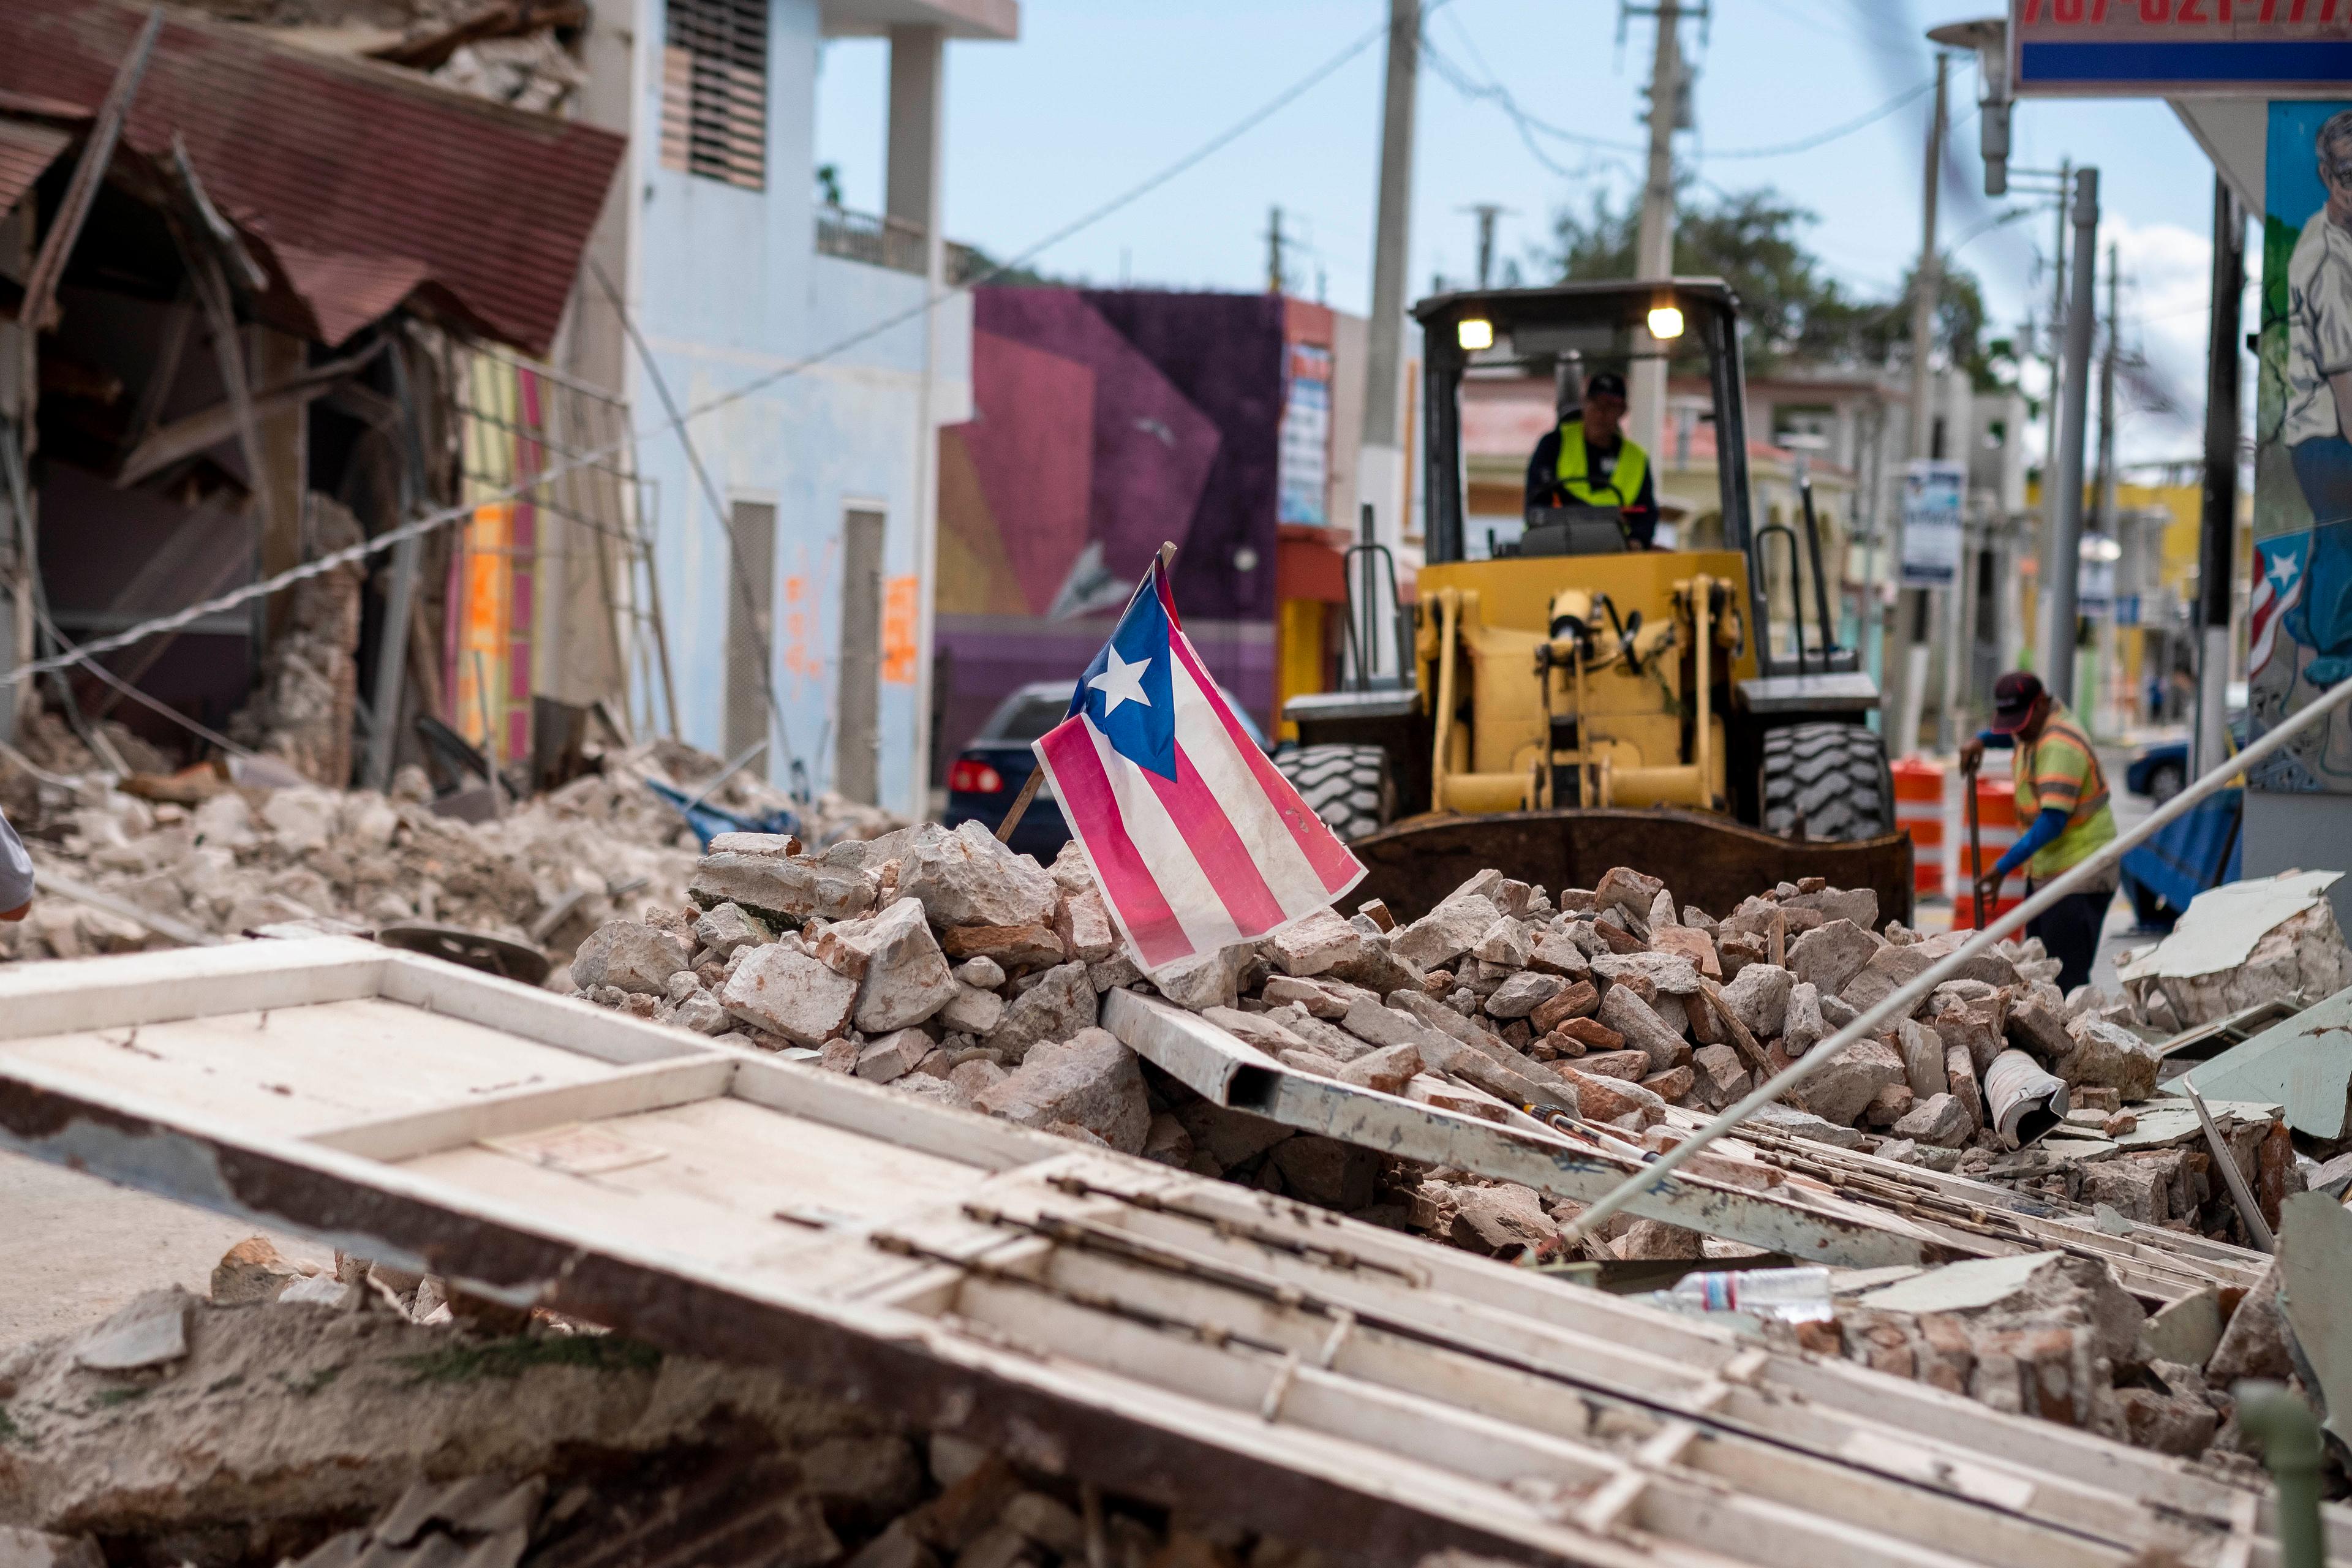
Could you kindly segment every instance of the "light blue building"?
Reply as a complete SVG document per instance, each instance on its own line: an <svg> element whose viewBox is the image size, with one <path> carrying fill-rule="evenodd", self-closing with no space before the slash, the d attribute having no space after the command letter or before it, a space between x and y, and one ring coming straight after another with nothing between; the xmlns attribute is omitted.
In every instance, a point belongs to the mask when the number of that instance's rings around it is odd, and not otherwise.
<svg viewBox="0 0 2352 1568"><path fill-rule="evenodd" d="M684 739L730 758L767 741L766 776L920 816L927 800L938 428L971 416L971 302L946 291L955 266L940 233L943 79L950 40L1013 38L1020 18L1016 0L598 0L583 47L585 117L629 134L630 153L592 250L626 300L635 343L592 272L576 295L568 359L584 379L625 388L642 439L636 455ZM815 98L823 40L838 36L886 36L889 49L887 214L866 216L821 204L814 188ZM688 416L681 440L664 393Z"/></svg>

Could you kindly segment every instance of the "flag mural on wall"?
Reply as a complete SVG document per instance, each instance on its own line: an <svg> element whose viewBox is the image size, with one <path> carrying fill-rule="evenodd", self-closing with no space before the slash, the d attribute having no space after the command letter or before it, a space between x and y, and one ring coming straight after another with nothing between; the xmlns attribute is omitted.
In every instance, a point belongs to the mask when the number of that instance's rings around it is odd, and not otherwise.
<svg viewBox="0 0 2352 1568"><path fill-rule="evenodd" d="M1162 559L1155 560L1108 641L1080 678L1066 719L1033 746L1076 837L1087 855L1134 961L1147 972L1260 935L1329 904L1364 877L1364 868L1251 740L1180 626Z"/></svg>

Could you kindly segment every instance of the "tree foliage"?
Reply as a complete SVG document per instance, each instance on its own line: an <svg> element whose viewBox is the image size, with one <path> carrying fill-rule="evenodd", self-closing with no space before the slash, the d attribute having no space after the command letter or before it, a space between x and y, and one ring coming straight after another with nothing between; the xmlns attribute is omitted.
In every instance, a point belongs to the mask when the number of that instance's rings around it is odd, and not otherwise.
<svg viewBox="0 0 2352 1568"><path fill-rule="evenodd" d="M1912 275L1906 271L1901 294L1892 300L1863 298L1836 280L1804 242L1803 232L1818 221L1815 215L1769 188L1699 198L1687 185L1678 194L1674 266L1677 275L1723 277L1741 300L1744 353L1750 370L1763 374L1790 363L1898 371L1909 363ZM1638 202L1619 205L1605 191L1595 194L1585 212L1563 207L1554 220L1554 246L1536 258L1540 267L1563 281L1633 277L1639 220ZM2006 343L1985 342L1985 306L1974 274L1946 261L1934 334L1938 356L1969 369L1980 389L2006 384L2012 369Z"/></svg>

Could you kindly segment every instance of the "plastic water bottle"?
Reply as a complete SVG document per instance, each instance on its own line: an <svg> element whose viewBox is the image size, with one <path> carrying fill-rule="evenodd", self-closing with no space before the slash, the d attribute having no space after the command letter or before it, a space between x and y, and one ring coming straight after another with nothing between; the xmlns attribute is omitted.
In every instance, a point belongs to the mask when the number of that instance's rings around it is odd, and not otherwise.
<svg viewBox="0 0 2352 1568"><path fill-rule="evenodd" d="M1661 1303L1703 1312L1738 1311L1759 1318L1793 1322L1827 1321L1832 1316L1829 1271L1817 1266L1782 1268L1688 1273L1669 1290L1654 1293Z"/></svg>

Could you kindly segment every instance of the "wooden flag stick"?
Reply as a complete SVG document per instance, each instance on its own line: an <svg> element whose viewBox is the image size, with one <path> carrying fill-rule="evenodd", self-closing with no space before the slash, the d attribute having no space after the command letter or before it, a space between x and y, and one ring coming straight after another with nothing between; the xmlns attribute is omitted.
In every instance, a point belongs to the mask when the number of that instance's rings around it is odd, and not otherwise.
<svg viewBox="0 0 2352 1568"><path fill-rule="evenodd" d="M995 835L1000 842L1007 844L1044 782L1045 775L1042 765L1033 764L1032 771L1001 821ZM1173 542L1164 542L1156 555L1163 569L1171 566L1179 549Z"/></svg>

